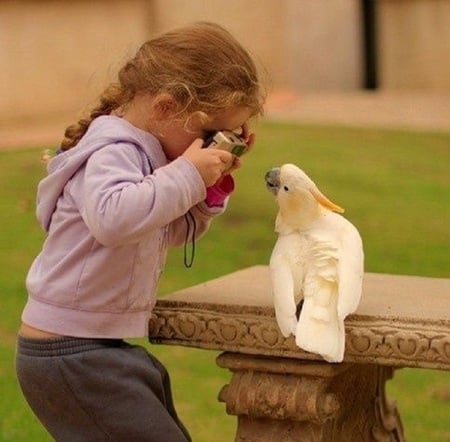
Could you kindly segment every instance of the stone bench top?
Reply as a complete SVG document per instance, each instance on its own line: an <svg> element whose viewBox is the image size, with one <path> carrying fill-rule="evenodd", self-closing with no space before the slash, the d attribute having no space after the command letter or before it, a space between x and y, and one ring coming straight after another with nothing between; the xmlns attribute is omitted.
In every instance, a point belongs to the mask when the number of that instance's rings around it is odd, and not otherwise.
<svg viewBox="0 0 450 442"><path fill-rule="evenodd" d="M307 360L322 360L320 356L303 351L296 346L293 337L285 338L281 335L275 320L271 294L269 270L267 266L253 266L174 293L160 299L155 307L149 326L149 337L152 342L180 345L265 356L282 356L287 358ZM411 276L365 273L362 299L357 311L346 318L346 348L344 362L445 369L450 371L450 279L430 278Z"/></svg>

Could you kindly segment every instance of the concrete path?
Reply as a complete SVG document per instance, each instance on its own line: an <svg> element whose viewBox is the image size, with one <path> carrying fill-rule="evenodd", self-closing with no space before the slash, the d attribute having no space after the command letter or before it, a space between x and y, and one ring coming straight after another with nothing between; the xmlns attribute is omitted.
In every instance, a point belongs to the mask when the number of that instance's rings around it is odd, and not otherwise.
<svg viewBox="0 0 450 442"><path fill-rule="evenodd" d="M297 94L290 91L277 91L268 96L265 119L279 121L288 121L311 124L324 124L366 127L395 128L399 129L414 130L450 132L450 93L402 92L359 92L337 93L316 93ZM36 146L48 147L57 145L62 138L66 126L74 121L74 116L68 115L60 115L55 117L13 122L0 122L0 149L5 149Z"/></svg>
<svg viewBox="0 0 450 442"><path fill-rule="evenodd" d="M450 132L450 92L445 94L417 92L360 92L309 94L301 95L280 91L269 97L267 104L267 117L271 119L294 121L306 123L391 128L412 130L437 131Z"/></svg>

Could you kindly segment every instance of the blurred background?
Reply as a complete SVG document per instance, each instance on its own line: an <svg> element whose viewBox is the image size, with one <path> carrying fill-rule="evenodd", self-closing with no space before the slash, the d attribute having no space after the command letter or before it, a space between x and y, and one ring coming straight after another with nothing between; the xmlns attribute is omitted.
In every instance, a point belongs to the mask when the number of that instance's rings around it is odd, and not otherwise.
<svg viewBox="0 0 450 442"><path fill-rule="evenodd" d="M392 126L413 125L433 129L450 128L450 0L226 0L45 0L2 0L0 4L0 145L47 142L59 139L62 129L97 97L106 82L112 79L120 65L135 52L142 42L159 32L196 20L208 20L223 24L252 52L269 79L270 96L267 105L267 116L317 121Z"/></svg>

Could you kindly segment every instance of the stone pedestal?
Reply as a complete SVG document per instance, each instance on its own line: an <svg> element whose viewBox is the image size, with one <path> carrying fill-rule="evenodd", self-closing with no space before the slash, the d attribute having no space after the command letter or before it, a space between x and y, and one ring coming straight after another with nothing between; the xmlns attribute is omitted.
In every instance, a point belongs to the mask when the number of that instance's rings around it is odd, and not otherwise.
<svg viewBox="0 0 450 442"><path fill-rule="evenodd" d="M233 373L232 381L219 393L219 400L226 403L226 413L238 416L237 442L291 442L302 441L306 442L321 441L347 442L352 441L386 441L399 442L404 440L402 425L395 404L386 398L384 390L385 381L392 376L392 368L373 365L312 363L304 363L281 358L248 357L244 355L224 353L218 357L217 362L219 366L230 369Z"/></svg>

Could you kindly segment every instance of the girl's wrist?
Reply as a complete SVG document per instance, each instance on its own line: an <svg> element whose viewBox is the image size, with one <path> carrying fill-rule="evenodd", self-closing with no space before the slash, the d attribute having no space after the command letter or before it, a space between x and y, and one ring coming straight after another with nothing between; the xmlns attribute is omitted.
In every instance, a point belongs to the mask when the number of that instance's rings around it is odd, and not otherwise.
<svg viewBox="0 0 450 442"><path fill-rule="evenodd" d="M223 205L227 197L234 191L235 185L233 177L229 174L223 177L217 182L214 185L207 188L207 195L205 201L208 207L219 207Z"/></svg>

